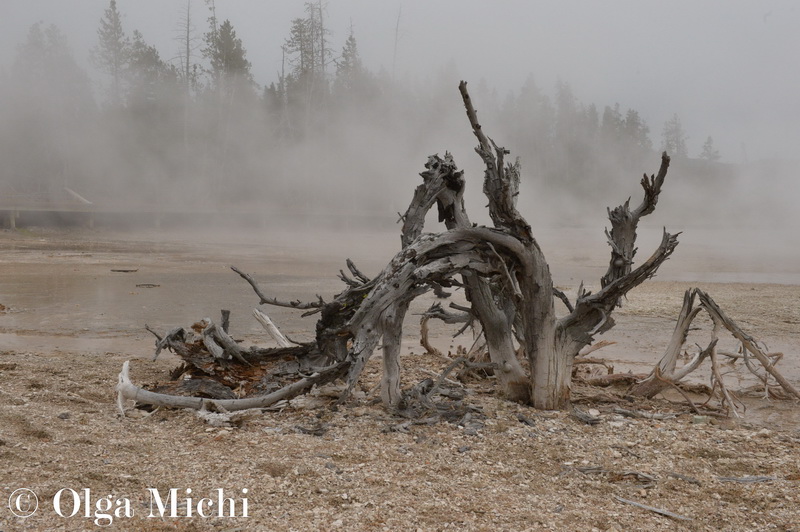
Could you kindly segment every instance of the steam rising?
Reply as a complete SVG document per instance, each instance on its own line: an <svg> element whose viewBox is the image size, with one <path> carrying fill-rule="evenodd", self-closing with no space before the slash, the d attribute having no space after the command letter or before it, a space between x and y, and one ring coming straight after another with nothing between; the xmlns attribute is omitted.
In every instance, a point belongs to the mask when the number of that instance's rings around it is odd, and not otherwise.
<svg viewBox="0 0 800 532"><path fill-rule="evenodd" d="M642 195L638 183L642 172L656 172L666 130L661 127L682 105L687 154L675 154L655 219L649 222L686 232L687 248L700 245L695 235L726 235L744 261L769 256L796 262L798 216L794 204L800 190L793 176L796 164L761 148L761 157L746 156L746 141L759 148L763 140L731 137L729 119L702 123L693 111L714 106L706 116L719 119L719 93L697 90L689 102L675 102L665 90L645 104L641 93L634 94L614 58L601 84L594 69L580 73L569 50L559 68L557 47L551 48L540 78L535 65L519 59L526 44L521 33L514 40L498 28L471 30L439 21L436 32L469 34L493 51L492 35L503 33L489 62L469 43L463 56L448 45L440 50L430 45L424 58L410 52L427 41L430 22L416 2L379 14L366 5L310 2L276 23L280 42L267 52L252 33L235 31L250 26L246 9L221 2L213 12L203 2L171 3L178 34L137 33L127 24L126 9L136 18L156 4L118 2L126 44L125 66L117 73L96 58L103 45L95 36L91 50L72 46L74 28L37 21L7 59L0 82L0 195L62 201L66 188L114 212L141 211L184 216L208 225L234 219L278 227L350 228L363 225L392 231L397 212L404 212L428 154L450 150L466 173L468 210L475 222L486 223L481 192L482 169L457 91L458 79L466 78L486 132L522 160L521 211L539 228L589 227L602 249L605 208ZM490 16L483 10L504 11L514 27L530 15L527 1L480 8L453 3L454 20L476 22ZM774 138L764 123L777 116L754 101L743 100L726 114L742 110L769 142ZM786 22L751 12L750 6L724 4L739 24L751 19L751 34L772 21L779 36ZM666 65L661 85L694 85L693 68L674 66L674 58L651 58ZM104 1L82 10L95 35L111 6ZM582 46L597 69L604 64L601 40L580 41L576 33L573 44ZM211 36L219 47L240 45L242 52L238 67L213 54ZM722 159L699 158L702 142L717 132ZM632 23L629 46L646 48L637 25ZM777 1L772 10L796 18L798 12ZM553 3L536 6L553 10L542 17L567 17ZM360 22L349 28L344 21L348 8ZM584 15L572 15L576 28L585 28ZM544 234L545 245L558 246L557 239ZM686 28L699 33L698 21L689 20ZM260 15L269 2L251 9ZM785 123L778 121L775 130L786 132ZM796 145L784 138L774 146ZM373 26L388 30L378 37Z"/></svg>

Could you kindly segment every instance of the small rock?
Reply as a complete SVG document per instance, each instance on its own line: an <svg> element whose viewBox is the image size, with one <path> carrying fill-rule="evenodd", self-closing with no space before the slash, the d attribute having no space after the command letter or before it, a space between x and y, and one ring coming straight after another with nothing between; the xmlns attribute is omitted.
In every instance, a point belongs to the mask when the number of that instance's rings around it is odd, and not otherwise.
<svg viewBox="0 0 800 532"><path fill-rule="evenodd" d="M597 417L600 416L600 411L596 409L589 409L588 412L591 416Z"/></svg>
<svg viewBox="0 0 800 532"><path fill-rule="evenodd" d="M766 438L770 437L772 435L772 431L766 428L763 428L757 432L756 435L757 437Z"/></svg>
<svg viewBox="0 0 800 532"><path fill-rule="evenodd" d="M69 419L71 415L69 412L65 412L58 414L57 418L64 420Z"/></svg>

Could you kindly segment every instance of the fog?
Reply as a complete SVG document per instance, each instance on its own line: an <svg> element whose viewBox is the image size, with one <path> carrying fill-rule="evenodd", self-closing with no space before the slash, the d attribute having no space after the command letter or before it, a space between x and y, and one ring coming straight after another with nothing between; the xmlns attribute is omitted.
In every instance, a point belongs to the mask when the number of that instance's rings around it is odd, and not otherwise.
<svg viewBox="0 0 800 532"><path fill-rule="evenodd" d="M405 209L429 154L451 152L468 177L468 211L475 222L487 222L481 190L482 169L457 90L459 80L466 79L485 131L522 160L520 207L529 220L540 227L594 227L600 247L606 207L640 196L640 174L657 172L660 151L666 147L674 158L658 210L647 223L658 229L684 230L737 244L750 261L767 253L795 259L786 249L800 247L793 230L800 220L795 207L800 188L794 176L798 139L800 65L796 60L800 7L795 2L691 1L538 2L509 0L495 2L330 0L321 3L176 0L117 0L124 47L114 68L97 31L108 18L108 0L3 2L0 12L0 195L65 201L65 189L110 210L206 216L205 221L239 217L286 226L309 224L337 228L358 225L389 227ZM206 35L228 35L209 47Z"/></svg>

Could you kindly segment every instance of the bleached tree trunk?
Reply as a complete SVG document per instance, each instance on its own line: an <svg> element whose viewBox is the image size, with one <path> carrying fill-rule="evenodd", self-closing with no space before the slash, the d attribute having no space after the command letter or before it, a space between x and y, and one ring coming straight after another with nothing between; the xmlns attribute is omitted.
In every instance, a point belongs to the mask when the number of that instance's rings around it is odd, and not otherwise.
<svg viewBox="0 0 800 532"><path fill-rule="evenodd" d="M527 222L515 208L520 178L519 161L504 167L504 158L508 151L499 147L483 133L464 81L459 86L470 124L479 144L476 151L485 162L484 192L489 200L489 212L495 227L513 236L522 248L515 253L519 270L510 276L515 301L524 328L524 346L531 370L531 401L534 407L542 409L559 409L567 406L573 361L580 349L592 342L594 335L610 329L614 323L610 315L619 300L631 289L653 275L663 261L667 259L677 244L676 236L665 232L661 244L652 257L636 270L631 270L636 228L639 218L653 211L669 165L669 157L664 153L658 177L641 179L646 196L641 205L631 213L627 203L608 213L614 228L621 227L608 236L612 249L626 260L603 280L603 290L594 295L580 293L572 313L557 321L555 316L553 282L546 260ZM617 226L616 218L625 218L627 223ZM618 261L612 253L612 265Z"/></svg>

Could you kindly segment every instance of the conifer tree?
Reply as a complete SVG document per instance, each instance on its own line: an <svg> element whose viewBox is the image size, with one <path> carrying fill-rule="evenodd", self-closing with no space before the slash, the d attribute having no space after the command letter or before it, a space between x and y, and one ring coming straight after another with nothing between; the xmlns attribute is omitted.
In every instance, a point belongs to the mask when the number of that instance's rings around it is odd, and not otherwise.
<svg viewBox="0 0 800 532"><path fill-rule="evenodd" d="M721 157L719 151L715 147L713 139L711 136L708 136L702 148L702 151L699 158L713 162L717 162Z"/></svg>
<svg viewBox="0 0 800 532"><path fill-rule="evenodd" d="M92 63L99 69L110 76L111 82L109 93L111 105L115 107L121 105L123 97L123 86L125 74L128 67L130 52L130 41L122 28L122 17L117 8L116 0L111 0L100 21L100 26L97 31L99 41L96 47L92 50L91 57Z"/></svg>
<svg viewBox="0 0 800 532"><path fill-rule="evenodd" d="M678 159L688 157L687 141L688 137L686 135L679 117L676 112L672 118L665 123L662 133L663 139L663 150Z"/></svg>

